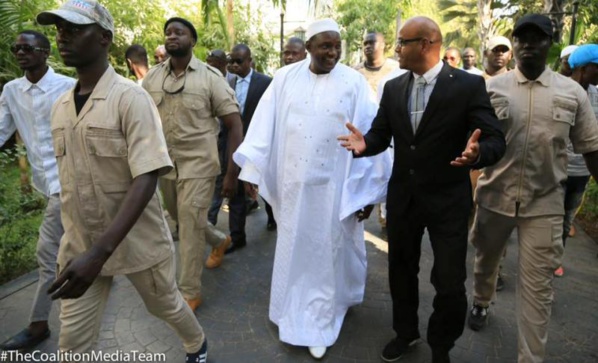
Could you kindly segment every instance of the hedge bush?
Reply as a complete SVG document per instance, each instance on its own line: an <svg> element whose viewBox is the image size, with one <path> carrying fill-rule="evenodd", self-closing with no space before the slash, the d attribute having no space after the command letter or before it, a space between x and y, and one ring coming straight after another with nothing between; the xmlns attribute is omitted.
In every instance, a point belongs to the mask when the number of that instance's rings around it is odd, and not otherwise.
<svg viewBox="0 0 598 363"><path fill-rule="evenodd" d="M38 236L38 230L42 220L46 202L45 197L36 191L28 193L20 189L20 173L17 162L18 157L25 154L24 149L18 147L0 152L0 284L7 282L37 267L36 254L36 247Z"/></svg>

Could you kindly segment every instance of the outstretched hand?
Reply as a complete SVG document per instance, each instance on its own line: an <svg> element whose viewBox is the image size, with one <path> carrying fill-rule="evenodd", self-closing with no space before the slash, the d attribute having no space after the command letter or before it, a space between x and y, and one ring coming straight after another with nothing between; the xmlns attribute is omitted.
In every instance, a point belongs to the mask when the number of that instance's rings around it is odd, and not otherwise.
<svg viewBox="0 0 598 363"><path fill-rule="evenodd" d="M341 146L346 148L347 150L352 151L358 156L366 150L366 145L364 137L362 133L354 126L350 123L346 123L346 127L352 132L350 134L337 137L337 140L341 141Z"/></svg>
<svg viewBox="0 0 598 363"><path fill-rule="evenodd" d="M476 129L471 135L468 141L465 149L462 153L460 157L455 158L450 164L453 166L460 167L471 165L477 162L479 155L479 140L481 133L481 129Z"/></svg>

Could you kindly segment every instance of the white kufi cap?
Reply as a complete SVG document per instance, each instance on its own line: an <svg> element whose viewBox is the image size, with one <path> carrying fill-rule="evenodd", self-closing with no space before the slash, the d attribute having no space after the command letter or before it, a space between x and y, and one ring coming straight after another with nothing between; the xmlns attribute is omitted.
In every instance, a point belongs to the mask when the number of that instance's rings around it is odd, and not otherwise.
<svg viewBox="0 0 598 363"><path fill-rule="evenodd" d="M318 20L311 23L308 27L306 33L306 38L307 40L311 39L314 35L321 33L330 31L335 32L340 34L340 29L337 23L333 20L329 18Z"/></svg>

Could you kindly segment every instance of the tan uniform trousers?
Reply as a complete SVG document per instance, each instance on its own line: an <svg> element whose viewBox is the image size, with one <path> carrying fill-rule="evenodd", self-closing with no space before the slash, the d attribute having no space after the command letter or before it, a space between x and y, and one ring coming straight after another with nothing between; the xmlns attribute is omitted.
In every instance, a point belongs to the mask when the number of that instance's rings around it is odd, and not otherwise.
<svg viewBox="0 0 598 363"><path fill-rule="evenodd" d="M516 289L516 310L518 329L518 363L536 363L544 360L553 296L552 282L554 270L561 265L561 258L563 254L562 235L563 216L557 215L530 217L511 217L493 212L478 206L469 240L476 248L474 267L474 303L488 308L494 293L500 261L506 247L506 243L513 230L517 228L519 248L519 271Z"/></svg>
<svg viewBox="0 0 598 363"><path fill-rule="evenodd" d="M179 251L181 267L179 281L179 288L184 298L189 299L199 298L201 293L201 279L205 258L206 242L215 248L223 242L226 236L207 221L207 215L215 187L215 177L199 179L180 179L176 180L160 178L159 184L164 200L165 206L171 216L179 224Z"/></svg>
<svg viewBox="0 0 598 363"><path fill-rule="evenodd" d="M200 349L204 339L204 333L194 314L185 302L177 288L175 277L176 271L174 260L174 255L148 269L126 275L141 297L149 313L163 320L172 327L183 342L184 348L187 353L195 353ZM71 351L75 353L89 352L92 348L99 335L102 318L113 280L113 276L98 276L94 282L83 296L77 299L67 299L61 300L61 311L60 315L61 327L59 338L59 350L64 351Z"/></svg>

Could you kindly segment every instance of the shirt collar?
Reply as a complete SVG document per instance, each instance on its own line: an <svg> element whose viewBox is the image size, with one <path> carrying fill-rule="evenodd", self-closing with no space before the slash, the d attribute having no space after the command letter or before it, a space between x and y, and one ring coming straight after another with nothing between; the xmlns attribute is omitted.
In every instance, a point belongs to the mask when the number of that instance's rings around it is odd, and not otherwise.
<svg viewBox="0 0 598 363"><path fill-rule="evenodd" d="M202 63L193 54L186 68L186 71L190 69L191 70L196 70L200 67ZM166 74L170 73L172 69L171 67L170 58L169 60L164 62L164 63Z"/></svg>
<svg viewBox="0 0 598 363"><path fill-rule="evenodd" d="M235 76L237 77L237 82L244 80L248 83L250 83L250 81L253 71L254 70L250 68L250 70L246 77L240 77L239 75Z"/></svg>
<svg viewBox="0 0 598 363"><path fill-rule="evenodd" d="M537 82L542 85L546 87L550 87L551 83L552 76L552 70L550 70L547 66L541 74L535 81L531 81L527 79L525 75L516 67L514 70L515 72L515 76L518 83Z"/></svg>
<svg viewBox="0 0 598 363"><path fill-rule="evenodd" d="M438 76L442 69L444 65L442 61L439 61L435 66L430 69L425 73L421 76L425 79L427 84L429 84L433 82ZM414 74L414 75L415 79L416 78L420 77Z"/></svg>
<svg viewBox="0 0 598 363"><path fill-rule="evenodd" d="M29 81L26 76L22 77L23 81L21 88L22 92L26 92L34 86L36 86L40 89L45 93L49 91L51 87L52 83L52 79L55 73L52 67L48 66L47 70L43 77L35 84Z"/></svg>

